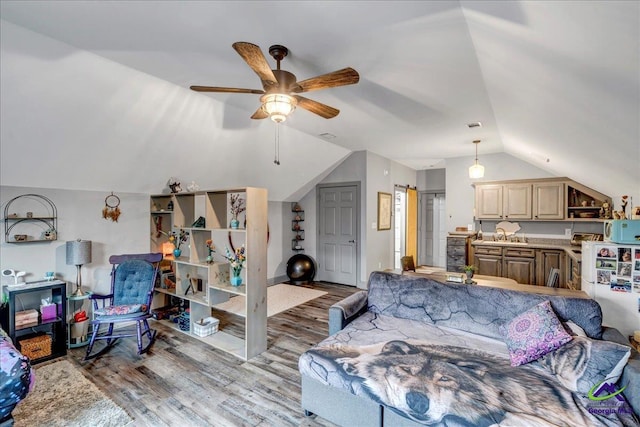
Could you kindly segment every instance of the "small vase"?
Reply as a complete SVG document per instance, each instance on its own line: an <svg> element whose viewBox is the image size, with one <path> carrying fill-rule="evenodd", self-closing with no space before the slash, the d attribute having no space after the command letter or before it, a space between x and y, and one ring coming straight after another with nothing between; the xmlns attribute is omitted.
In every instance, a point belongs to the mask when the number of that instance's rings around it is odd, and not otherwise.
<svg viewBox="0 0 640 427"><path fill-rule="evenodd" d="M206 261L206 263L211 264L213 262L213 258L212 255L208 255L210 256L207 256Z"/></svg>
<svg viewBox="0 0 640 427"><path fill-rule="evenodd" d="M231 285L236 287L242 285L241 269L232 269L232 276L230 279Z"/></svg>
<svg viewBox="0 0 640 427"><path fill-rule="evenodd" d="M239 220L238 220L235 218L233 218L230 223L231 228L234 229L238 229L239 227Z"/></svg>
<svg viewBox="0 0 640 427"><path fill-rule="evenodd" d="M474 273L473 271L466 271L466 279L465 283L470 284L474 283L473 282L472 277L473 279Z"/></svg>
<svg viewBox="0 0 640 427"><path fill-rule="evenodd" d="M176 258L180 257L182 252L181 249L177 248L176 247L173 251L173 254L175 258Z"/></svg>

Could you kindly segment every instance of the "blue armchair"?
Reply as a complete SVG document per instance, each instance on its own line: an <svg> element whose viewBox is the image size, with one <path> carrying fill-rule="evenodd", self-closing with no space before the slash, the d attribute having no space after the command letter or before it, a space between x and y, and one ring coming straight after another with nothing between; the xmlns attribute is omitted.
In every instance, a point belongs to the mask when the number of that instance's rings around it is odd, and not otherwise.
<svg viewBox="0 0 640 427"><path fill-rule="evenodd" d="M94 307L94 318L92 322L92 334L86 353L85 360L92 359L105 353L114 345L119 338L136 336L138 343L138 354L145 353L149 348L155 339L156 331L149 327L148 320L151 316L150 310L155 282L158 274L159 264L162 259L162 253L114 255L108 259L112 265L111 280L111 291L109 295L91 294ZM115 323L135 322L135 332L126 327L114 329ZM94 344L100 340L106 340L105 346L94 352ZM100 328L106 325L106 330L100 333ZM142 344L146 335L146 344Z"/></svg>

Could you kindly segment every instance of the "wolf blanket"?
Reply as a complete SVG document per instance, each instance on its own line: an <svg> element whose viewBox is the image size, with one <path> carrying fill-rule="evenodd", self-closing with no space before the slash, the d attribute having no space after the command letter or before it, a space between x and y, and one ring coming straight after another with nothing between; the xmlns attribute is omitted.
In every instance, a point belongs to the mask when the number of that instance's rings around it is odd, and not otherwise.
<svg viewBox="0 0 640 427"><path fill-rule="evenodd" d="M317 346L305 353L301 366L305 365L304 373L326 384L339 387L356 395L365 396L420 424L440 426L524 426L533 427L566 426L627 426L638 425L631 411L601 415L590 413L590 399L568 388L567 384L576 383L570 370L564 368L562 379L539 363L512 367L507 356L466 347L419 342L408 339L356 346L335 342ZM585 369L579 367L573 373L579 376Z"/></svg>

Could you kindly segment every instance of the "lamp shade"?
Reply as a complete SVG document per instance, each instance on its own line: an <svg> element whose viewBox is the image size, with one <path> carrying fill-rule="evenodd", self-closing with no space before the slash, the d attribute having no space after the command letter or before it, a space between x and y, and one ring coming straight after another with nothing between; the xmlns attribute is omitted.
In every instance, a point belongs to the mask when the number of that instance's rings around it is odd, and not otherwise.
<svg viewBox="0 0 640 427"><path fill-rule="evenodd" d="M70 241L66 242L66 265L82 265L87 264L91 262L92 253L91 248L91 241L79 239L75 241Z"/></svg>
<svg viewBox="0 0 640 427"><path fill-rule="evenodd" d="M279 123L285 121L287 117L295 108L297 104L297 100L295 98L285 94L272 93L261 96L261 100L263 103L262 107L264 111L274 122Z"/></svg>
<svg viewBox="0 0 640 427"><path fill-rule="evenodd" d="M481 165L477 163L469 167L469 177L473 179L476 179L484 177L484 166Z"/></svg>

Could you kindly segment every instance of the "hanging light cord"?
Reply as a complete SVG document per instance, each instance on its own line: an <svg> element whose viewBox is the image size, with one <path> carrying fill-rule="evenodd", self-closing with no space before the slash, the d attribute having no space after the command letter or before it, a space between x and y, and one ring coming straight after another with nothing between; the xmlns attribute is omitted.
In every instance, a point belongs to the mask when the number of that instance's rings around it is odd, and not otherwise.
<svg viewBox="0 0 640 427"><path fill-rule="evenodd" d="M279 156L279 131L280 123L276 123L275 130L275 139L274 152L275 150L274 157L274 164L276 165L280 165Z"/></svg>

